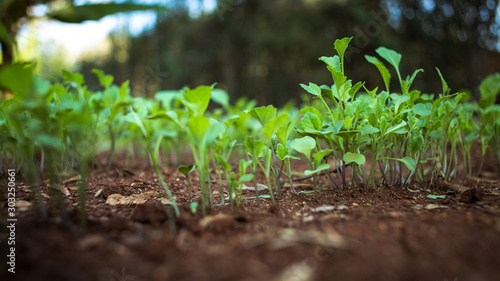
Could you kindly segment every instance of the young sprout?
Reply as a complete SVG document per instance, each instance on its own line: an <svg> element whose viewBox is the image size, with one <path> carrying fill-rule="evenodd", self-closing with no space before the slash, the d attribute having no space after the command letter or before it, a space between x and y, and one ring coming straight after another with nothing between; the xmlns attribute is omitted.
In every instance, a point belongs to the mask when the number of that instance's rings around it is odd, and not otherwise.
<svg viewBox="0 0 500 281"><path fill-rule="evenodd" d="M189 192L189 202L192 202L192 186L190 177L190 173L194 171L195 167L194 163L189 165L182 165L178 167L178 171L185 175L187 181Z"/></svg>
<svg viewBox="0 0 500 281"><path fill-rule="evenodd" d="M316 146L316 141L312 137L306 136L301 138L295 139L291 142L291 148L305 155L312 170L306 170L307 175L313 175L314 187L316 198L318 198L317 179L317 172L329 169L329 165L325 164L322 166L317 168L321 170L316 170L314 163L311 159L311 153Z"/></svg>
<svg viewBox="0 0 500 281"><path fill-rule="evenodd" d="M264 150L265 144L261 139L257 140L252 136L247 136L244 143L248 153L252 158L252 173L256 176L257 165L261 165L259 160L259 156ZM257 181L256 177L254 176L254 184L257 202L257 207L260 207L260 199L258 190ZM270 186L268 186L273 203L275 203L273 193Z"/></svg>

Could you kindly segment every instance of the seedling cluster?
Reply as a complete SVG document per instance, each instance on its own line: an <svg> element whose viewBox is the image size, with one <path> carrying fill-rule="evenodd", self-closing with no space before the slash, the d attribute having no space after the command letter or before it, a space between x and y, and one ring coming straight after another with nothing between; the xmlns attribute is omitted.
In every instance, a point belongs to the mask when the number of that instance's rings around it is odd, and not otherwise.
<svg viewBox="0 0 500 281"><path fill-rule="evenodd" d="M367 62L374 65L382 75L382 88L367 89L364 82L355 83L346 77L344 54L352 37L335 41L334 47L338 54L332 57L321 57L333 79L333 85L302 84L302 88L314 98L299 109L289 106L279 109L272 106L255 107L255 102L241 99L231 106L228 94L212 85L157 93L154 98L131 97L128 81L119 86L113 84L113 77L95 69L103 90L96 92L88 90L82 75L63 71L63 82L50 83L33 74L33 65L18 63L0 69L0 85L5 92L0 107L0 169L6 170L6 163L14 162L32 189L41 215L47 217L47 208L41 195L40 178L48 178L52 187L59 186L62 177L75 170L83 177L80 186L80 210L84 219L86 186L85 179L95 162L95 154L106 149L109 154L105 166L112 166L116 149L128 150L128 162L143 155L149 159L169 200L167 207L172 217L180 214L175 198L163 177L161 167L177 162L185 153L189 153L195 162L177 168L186 178L191 211L196 212L199 207L204 215L207 207L219 204L235 208L241 204L244 184L253 183L258 207L263 196L274 202L283 198L282 190L286 183L296 193L294 173L312 177L316 197L322 196L317 182L321 175L326 177L332 190L354 186L369 188L392 185L407 185L414 181L441 178L447 180L481 171L472 169L471 148L474 141L480 140L483 160L490 148L500 160L500 106L494 103L500 91L500 73L485 78L480 87L480 102L469 101L465 93L452 93L440 72L436 69L442 83L440 94L425 94L411 87L421 68L403 79L400 69L401 54L383 47L376 50L379 57L365 56ZM390 64L397 76L398 89L391 88L391 73L385 64ZM293 166L299 161L306 161L310 168L304 171L294 171ZM199 203L193 202L192 185L199 186L201 192ZM64 205L60 195L53 203L64 214ZM220 183L214 186L210 177L214 171ZM213 188L219 188L220 199L214 201ZM221 107L207 112L211 101ZM460 170L457 163L463 160L465 168ZM258 190L261 182L268 190Z"/></svg>

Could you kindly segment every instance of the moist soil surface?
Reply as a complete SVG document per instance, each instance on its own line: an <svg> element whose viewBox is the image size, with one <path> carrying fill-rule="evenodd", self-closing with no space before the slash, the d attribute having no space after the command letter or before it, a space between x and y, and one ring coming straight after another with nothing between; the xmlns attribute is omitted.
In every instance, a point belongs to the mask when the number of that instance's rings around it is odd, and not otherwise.
<svg viewBox="0 0 500 281"><path fill-rule="evenodd" d="M185 177L174 169L163 169L163 174L179 205L181 215L172 221L161 201L165 194L152 168L117 168L93 170L87 182L86 228L79 227L77 186L79 177L68 177L63 185L56 187L62 192L67 211L67 220L63 218L55 206L49 206L49 220L41 222L35 214L29 190L22 182L18 182L15 239L15 274L8 273L5 261L0 264L0 280L97 280L102 281L121 280L246 280L301 281L324 280L407 280L465 281L500 280L500 184L499 167L496 161L486 161L481 176L458 179L451 183L438 180L406 186L379 187L369 189L358 187L329 189L325 177L320 177L319 185L326 189L320 191L318 198L310 190L312 180L301 181L296 190L305 192L294 193L288 186L283 188L283 198L273 205L270 199L261 198L261 207L257 208L255 199L242 200L241 206L232 210L228 205L209 208L204 218L200 209L192 213ZM2 219L2 234L0 248L4 260L8 253L6 220ZM218 177L215 173L211 175L215 205L220 203ZM196 173L190 175L193 182L193 201L200 199ZM1 208L2 218L7 214L7 194L2 194ZM45 199L56 195L44 182L42 189ZM243 197L255 196L254 191L244 189ZM446 198L429 198L428 195L446 195ZM172 236L170 227L175 222L176 234Z"/></svg>

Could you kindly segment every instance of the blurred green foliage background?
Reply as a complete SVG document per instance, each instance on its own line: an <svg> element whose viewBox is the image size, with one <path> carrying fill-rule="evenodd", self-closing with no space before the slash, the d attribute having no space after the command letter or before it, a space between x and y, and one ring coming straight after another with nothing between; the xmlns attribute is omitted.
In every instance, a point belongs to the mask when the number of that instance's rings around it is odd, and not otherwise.
<svg viewBox="0 0 500 281"><path fill-rule="evenodd" d="M126 29L118 30L109 36L109 51L90 52L82 58L73 70L82 72L91 88L99 88L97 78L90 73L93 68L99 68L114 76L117 84L129 79L133 94L151 96L160 90L208 85L218 81L218 87L227 90L233 100L242 96L256 99L259 105L271 104L280 106L292 100L299 101L303 91L298 84L312 81L318 84L331 84L331 78L318 57L334 55L333 43L336 39L354 35L347 56L350 61L345 73L355 81L366 81L368 90L383 82L377 70L364 59L365 54L374 55L376 48L383 45L403 54L402 69L405 76L422 67L425 72L418 77L413 86L429 93L438 92L441 88L440 80L434 67L438 67L453 90L470 89L475 96L480 81L489 74L500 69L500 5L498 1L490 0L459 1L449 0L371 0L218 0L215 9L193 16L189 8L195 1L201 4L204 0L176 1L155 1L156 5L166 5L169 9L158 14L155 27L133 37ZM53 56L45 56L45 69L40 73L48 75L50 68L62 63L48 63L58 59L58 52Z"/></svg>

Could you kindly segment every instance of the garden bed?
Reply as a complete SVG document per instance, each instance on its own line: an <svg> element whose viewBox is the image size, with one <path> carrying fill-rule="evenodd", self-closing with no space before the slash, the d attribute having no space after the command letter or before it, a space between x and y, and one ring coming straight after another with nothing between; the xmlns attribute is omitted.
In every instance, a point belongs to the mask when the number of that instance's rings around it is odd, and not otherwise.
<svg viewBox="0 0 500 281"><path fill-rule="evenodd" d="M446 194L452 183L420 183L405 187L358 188L321 191L318 201L312 193L293 193L289 187L283 190L284 199L272 206L270 199L261 199L262 206L257 209L255 199L244 200L241 206L233 211L228 207L215 206L207 210L207 216L203 218L200 211L194 213L190 210L185 177L174 169L163 169L163 174L177 199L182 214L176 219L177 235L170 235L167 212L159 200L165 195L152 168L129 169L119 168L93 170L88 181L87 226L85 230L77 230L77 178L69 178L64 185L68 192L65 200L70 222L65 224L57 213L53 213L51 223L37 221L28 205L29 195L20 185L18 191L18 225L16 231L16 275L2 276L2 280L279 280L287 281L306 280L500 280L500 244L500 180L497 161L487 161L482 176L469 178L453 183L469 190L461 194ZM432 199L427 196L436 194L447 196L443 199ZM254 196L254 191L246 190L243 197ZM220 202L218 191L214 191L214 202ZM196 180L192 180L195 194L199 191ZM2 214L6 213L6 199L2 204ZM313 183L302 181L304 190ZM48 197L49 191L43 186L44 197ZM112 205L120 200L127 205ZM328 183L320 177L320 186ZM2 243L2 253L6 252L6 244ZM217 174L210 174L215 183Z"/></svg>
<svg viewBox="0 0 500 281"><path fill-rule="evenodd" d="M98 92L89 91L81 74L64 71L62 84L45 81L33 75L33 65L14 64L3 70L0 79L14 94L6 94L0 105L0 173L6 180L1 208L6 217L7 243L0 244L10 262L2 274L11 274L19 280L303 280L500 280L500 207L499 203L500 107L494 103L500 92L500 73L494 73L481 82L479 101L472 101L465 91L453 94L437 68L443 89L439 95L410 89L419 69L403 81L399 67L401 54L383 47L377 48L376 53L395 69L402 93L391 91L390 72L377 57L365 56L381 73L386 90L367 89L363 82L354 83L344 74L344 54L351 38L343 38L333 44L339 56L321 57L334 81L333 85L300 84L314 98L305 100L300 110L290 105L278 109L271 105L255 107L256 103L242 98L231 106L228 93L212 85L157 93L154 98L132 97L128 82L113 86L114 77L93 69L104 89ZM221 107L207 111L211 101ZM14 84L8 77L25 77Z"/></svg>

